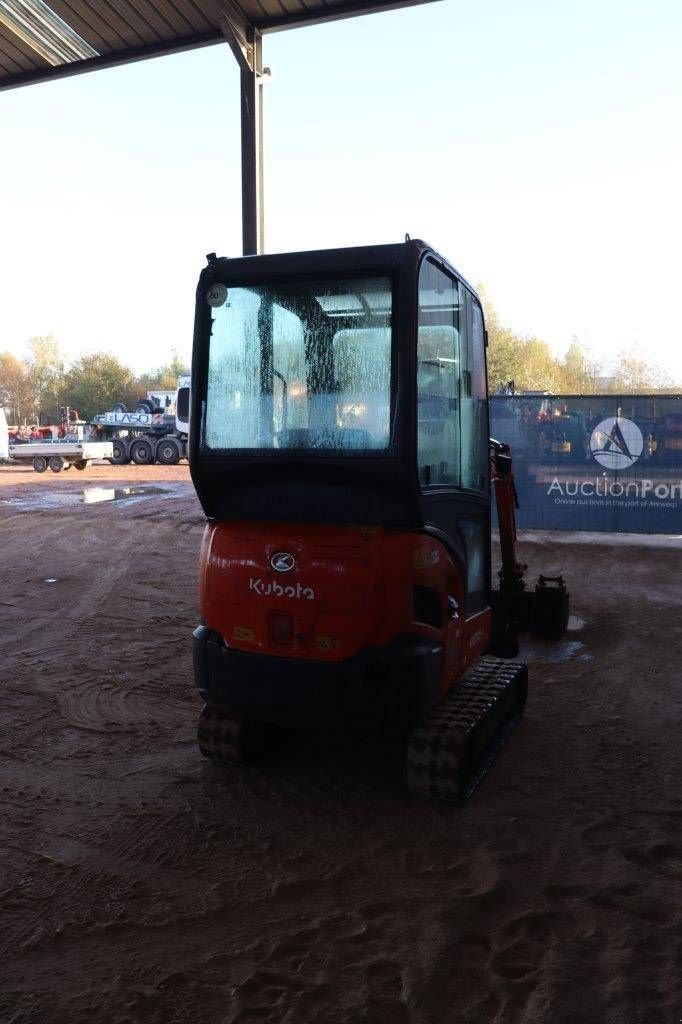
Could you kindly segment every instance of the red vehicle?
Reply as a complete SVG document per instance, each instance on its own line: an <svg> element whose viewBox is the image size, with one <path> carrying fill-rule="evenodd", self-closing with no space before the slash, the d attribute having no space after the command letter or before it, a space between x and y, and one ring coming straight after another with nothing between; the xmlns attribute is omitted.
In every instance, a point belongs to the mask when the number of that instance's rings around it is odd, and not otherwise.
<svg viewBox="0 0 682 1024"><path fill-rule="evenodd" d="M507 447L495 445L492 458L503 537L503 595L490 587L490 454L483 315L476 293L446 261L421 241L398 245L231 259L211 259L199 282L194 347L190 460L193 481L208 518L201 555L200 586L201 625L194 632L195 675L205 706L199 721L199 744L204 755L221 760L245 761L271 726L384 724L408 730L408 777L412 789L450 800L468 797L526 703L526 665L487 655L494 633L508 642L512 625L533 616L534 597L526 594L515 547L513 478ZM554 625L565 617L565 595L562 590Z"/></svg>

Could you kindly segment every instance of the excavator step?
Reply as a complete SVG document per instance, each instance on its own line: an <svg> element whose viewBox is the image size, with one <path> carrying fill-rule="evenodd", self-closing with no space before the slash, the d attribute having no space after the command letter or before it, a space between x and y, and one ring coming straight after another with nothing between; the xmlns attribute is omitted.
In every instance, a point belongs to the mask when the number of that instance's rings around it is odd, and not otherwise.
<svg viewBox="0 0 682 1024"><path fill-rule="evenodd" d="M445 801L463 803L475 792L502 746L522 715L526 700L528 671L526 664L490 657L480 659L458 682L439 705L415 728L409 742L407 762L408 785L412 792Z"/></svg>

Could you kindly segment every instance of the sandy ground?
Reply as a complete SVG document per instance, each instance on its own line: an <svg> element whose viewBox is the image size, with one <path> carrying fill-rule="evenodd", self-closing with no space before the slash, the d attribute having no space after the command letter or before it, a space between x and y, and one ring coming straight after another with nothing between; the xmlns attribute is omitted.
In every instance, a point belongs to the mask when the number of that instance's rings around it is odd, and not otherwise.
<svg viewBox="0 0 682 1024"><path fill-rule="evenodd" d="M462 809L431 804L406 795L400 780L401 755L394 743L359 737L317 737L246 773L203 762L193 742L198 705L192 678L190 635L196 620L195 576L203 520L185 468L97 468L56 476L0 467L0 530L3 551L0 770L0 1021L4 1024L125 1024L129 1022L224 1024L515 1022L527 1024L674 1024L682 1019L680 913L682 790L680 786L680 654L682 650L682 547L659 551L630 546L524 543L524 554L535 572L565 571L582 625L558 648L530 645L531 687L526 717L472 802ZM82 486L134 486L143 482L169 490L116 503L72 504Z"/></svg>

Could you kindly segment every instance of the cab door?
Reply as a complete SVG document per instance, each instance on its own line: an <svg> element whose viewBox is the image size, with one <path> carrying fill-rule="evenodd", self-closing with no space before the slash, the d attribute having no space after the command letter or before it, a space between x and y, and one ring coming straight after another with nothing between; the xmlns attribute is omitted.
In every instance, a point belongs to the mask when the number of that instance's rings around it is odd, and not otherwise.
<svg viewBox="0 0 682 1024"><path fill-rule="evenodd" d="M487 607L490 575L490 507L488 453L489 446L485 357L485 338L482 313L476 298L448 267L428 255L422 262L419 277L417 355L417 457L422 510L427 529L440 534L449 547L462 572L465 590L465 618L475 614Z"/></svg>

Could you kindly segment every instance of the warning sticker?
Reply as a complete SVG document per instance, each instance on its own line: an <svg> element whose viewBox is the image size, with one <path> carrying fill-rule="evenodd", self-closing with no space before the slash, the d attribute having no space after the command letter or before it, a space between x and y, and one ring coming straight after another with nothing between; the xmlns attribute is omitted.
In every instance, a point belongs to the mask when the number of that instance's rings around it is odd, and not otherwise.
<svg viewBox="0 0 682 1024"><path fill-rule="evenodd" d="M438 550L427 548L416 549L414 553L414 563L416 569L423 569L439 563L440 557Z"/></svg>
<svg viewBox="0 0 682 1024"><path fill-rule="evenodd" d="M253 641L254 637L254 631L249 628L235 626L233 635L235 639Z"/></svg>
<svg viewBox="0 0 682 1024"><path fill-rule="evenodd" d="M338 638L329 636L321 636L314 639L314 646L318 649L326 650L337 649L339 646L339 642Z"/></svg>

